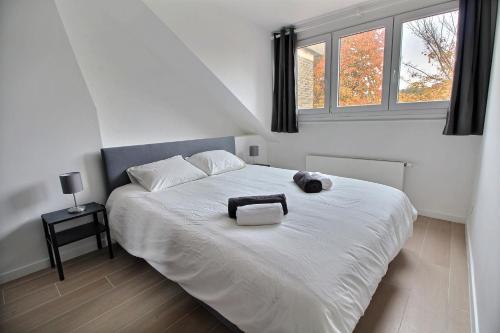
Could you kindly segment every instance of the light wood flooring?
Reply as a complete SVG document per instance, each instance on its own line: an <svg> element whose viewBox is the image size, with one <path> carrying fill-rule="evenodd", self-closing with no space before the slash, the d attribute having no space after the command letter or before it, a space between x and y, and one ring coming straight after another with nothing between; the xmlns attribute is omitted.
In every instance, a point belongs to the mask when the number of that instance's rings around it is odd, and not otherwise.
<svg viewBox="0 0 500 333"><path fill-rule="evenodd" d="M108 260L106 250L98 251L64 262L66 280L60 282L54 270L46 269L1 285L0 314L0 332L124 332L230 332L221 323L176 284L165 278L143 261L127 254L123 249L117 248L115 260ZM379 286L365 314L357 325L355 332L360 333L410 333L452 333L470 332L468 297L467 269L464 225L420 217L414 224L414 234L402 251L391 264L388 272Z"/></svg>

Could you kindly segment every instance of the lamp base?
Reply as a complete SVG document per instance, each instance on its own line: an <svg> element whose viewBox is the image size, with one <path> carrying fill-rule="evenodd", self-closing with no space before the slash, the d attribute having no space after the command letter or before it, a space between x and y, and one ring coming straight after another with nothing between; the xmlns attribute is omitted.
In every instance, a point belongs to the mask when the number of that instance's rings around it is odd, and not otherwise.
<svg viewBox="0 0 500 333"><path fill-rule="evenodd" d="M71 207L67 209L67 212L73 214L77 213L81 213L81 212L85 211L86 207L84 206L73 206L75 207Z"/></svg>

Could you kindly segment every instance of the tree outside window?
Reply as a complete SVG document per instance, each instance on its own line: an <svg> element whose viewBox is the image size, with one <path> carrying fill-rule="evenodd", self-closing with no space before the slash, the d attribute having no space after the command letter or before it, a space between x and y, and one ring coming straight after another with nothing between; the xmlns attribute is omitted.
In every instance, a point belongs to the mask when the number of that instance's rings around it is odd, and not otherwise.
<svg viewBox="0 0 500 333"><path fill-rule="evenodd" d="M404 23L402 29L402 38L398 102L402 103L415 102L446 101L450 99L456 51L458 11L446 13L428 17Z"/></svg>

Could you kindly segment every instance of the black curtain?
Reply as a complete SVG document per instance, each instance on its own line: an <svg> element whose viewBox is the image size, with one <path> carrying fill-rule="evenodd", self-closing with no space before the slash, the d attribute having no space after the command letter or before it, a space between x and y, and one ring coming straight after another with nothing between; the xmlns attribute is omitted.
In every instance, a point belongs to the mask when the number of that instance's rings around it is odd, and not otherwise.
<svg viewBox="0 0 500 333"><path fill-rule="evenodd" d="M454 72L454 78L449 111L445 128L443 134L448 135L482 135L485 117L491 66L493 52L497 13L498 0L459 0L459 19L458 26L457 55Z"/></svg>
<svg viewBox="0 0 500 333"><path fill-rule="evenodd" d="M296 109L295 90L295 75L294 71L295 59L295 51L296 35L292 26L287 28L282 28L280 32L274 34L274 76L273 99L272 121L271 128L272 132L281 132L294 133L298 132Z"/></svg>

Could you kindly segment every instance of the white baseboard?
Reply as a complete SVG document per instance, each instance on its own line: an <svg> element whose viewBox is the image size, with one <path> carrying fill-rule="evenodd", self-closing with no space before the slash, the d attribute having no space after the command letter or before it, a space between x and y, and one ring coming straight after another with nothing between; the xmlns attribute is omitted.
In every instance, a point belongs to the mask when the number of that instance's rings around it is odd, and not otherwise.
<svg viewBox="0 0 500 333"><path fill-rule="evenodd" d="M465 224L466 220L466 217L443 213L429 210L422 209L418 209L418 214L424 216L437 219L464 224Z"/></svg>
<svg viewBox="0 0 500 333"><path fill-rule="evenodd" d="M472 333L479 333L479 323L477 313L477 304L475 282L475 278L474 263L470 243L470 239L467 226L466 224L466 244L468 268L469 280L469 297L471 332Z"/></svg>
<svg viewBox="0 0 500 333"><path fill-rule="evenodd" d="M0 284L4 283L29 274L37 271L41 270L50 266L50 261L48 256L45 258L20 267L14 269L9 271L0 273ZM87 253L93 251L97 250L95 239L92 239L67 249L61 247L60 252L61 256L64 261ZM106 246L106 242L103 238L103 246Z"/></svg>

